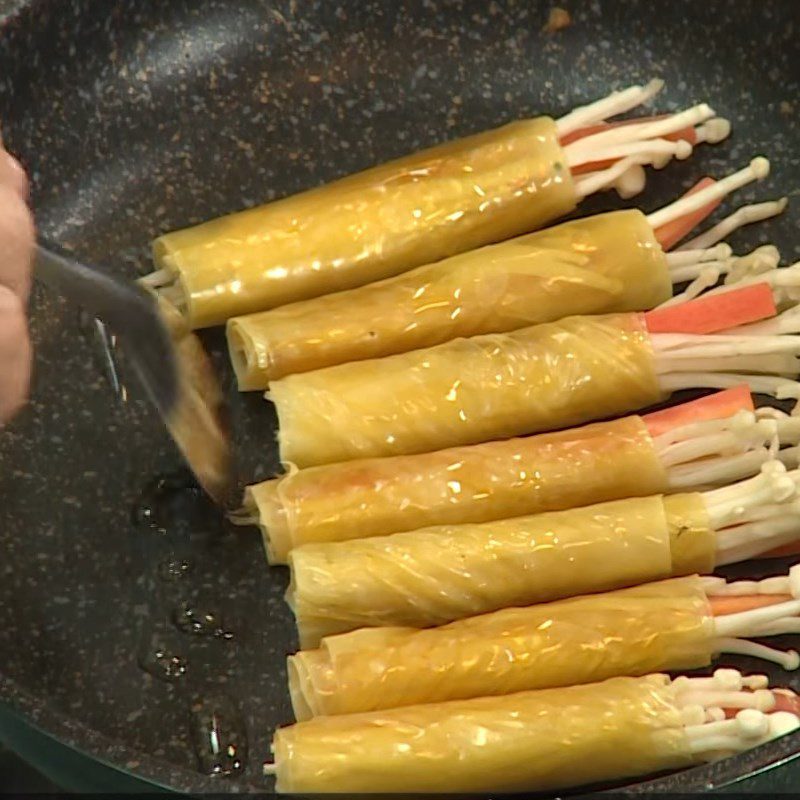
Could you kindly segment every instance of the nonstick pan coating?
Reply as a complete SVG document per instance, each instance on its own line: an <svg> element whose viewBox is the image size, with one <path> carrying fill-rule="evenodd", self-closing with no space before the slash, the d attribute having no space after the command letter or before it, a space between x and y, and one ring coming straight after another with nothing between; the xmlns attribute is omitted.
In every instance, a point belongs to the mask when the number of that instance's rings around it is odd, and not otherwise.
<svg viewBox="0 0 800 800"><path fill-rule="evenodd" d="M33 174L33 202L42 234L127 277L149 271L148 242L158 233L299 190L417 148L541 111L558 113L619 87L660 75L668 81L661 107L707 100L735 123L730 141L654 175L640 203L650 210L702 175L738 168L759 152L773 159L773 177L744 198L796 194L800 178L797 119L800 106L800 23L794 1L561 2L573 13L573 26L552 35L541 31L552 3L510 0L369 2L86 0L0 2L0 113L6 142ZM267 569L257 534L225 531L218 517L189 491L174 490L162 520L134 520L131 513L148 482L180 468L179 456L133 385L125 402L112 392L92 327L77 311L36 289L32 312L36 367L32 403L0 437L0 698L45 731L109 764L182 791L270 788L259 774L273 727L290 720L283 657L296 643L282 596L286 575ZM242 482L267 477L277 468L272 409L257 396L237 396L218 332L206 335L230 397ZM202 776L192 742L192 704L199 695L224 705L230 725L246 727L250 753L245 773L225 779ZM797 734L718 765L686 772L637 787L684 790L723 784L780 760L800 747ZM737 234L735 245L775 241L790 261L800 254L792 206L783 218ZM234 638L182 635L169 620L183 600L217 614ZM167 560L193 562L188 576L168 575ZM152 677L138 662L177 676L172 683ZM608 195L581 212L615 206ZM763 564L764 574L786 564Z"/></svg>

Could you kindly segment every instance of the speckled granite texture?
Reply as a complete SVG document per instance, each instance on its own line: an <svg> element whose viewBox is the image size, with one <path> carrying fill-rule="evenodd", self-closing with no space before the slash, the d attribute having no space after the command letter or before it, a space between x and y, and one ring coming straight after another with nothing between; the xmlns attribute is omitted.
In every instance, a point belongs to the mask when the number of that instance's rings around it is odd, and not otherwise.
<svg viewBox="0 0 800 800"><path fill-rule="evenodd" d="M800 178L798 139L800 25L795 1L562 2L573 12L574 25L554 35L541 32L551 3L509 0L373 2L205 2L0 1L0 114L7 142L32 172L34 204L41 233L129 277L148 270L147 242L161 232L286 194L428 144L540 111L559 113L620 86L660 75L668 82L661 109L706 99L735 122L731 141L653 177L640 203L649 210L704 173L720 174L763 152L773 159L774 178L743 198L797 195ZM295 642L282 594L286 575L267 571L256 535L218 536L219 522L207 513L191 534L185 524L160 534L133 526L130 508L151 476L178 468L179 458L148 407L136 399L116 404L90 337L80 331L77 312L37 289L32 304L37 361L32 403L0 438L0 696L46 730L110 763L183 790L268 788L257 773L273 726L290 720L283 659ZM210 689L227 693L244 711L252 755L245 775L222 784L197 773L187 724L190 694ZM242 479L263 478L276 468L272 410L257 397L238 398L216 332L207 336L230 394ZM740 759L661 781L661 788L700 787L726 781L798 748L794 737ZM169 626L169 610L186 598L221 612L236 635L232 641L186 637ZM795 207L782 219L736 235L739 245L776 241L789 261L800 257ZM160 682L141 670L136 659L153 643L186 657L187 675L175 683ZM196 572L179 585L157 579L157 565L169 557L190 557ZM581 211L612 207L615 200L603 196Z"/></svg>

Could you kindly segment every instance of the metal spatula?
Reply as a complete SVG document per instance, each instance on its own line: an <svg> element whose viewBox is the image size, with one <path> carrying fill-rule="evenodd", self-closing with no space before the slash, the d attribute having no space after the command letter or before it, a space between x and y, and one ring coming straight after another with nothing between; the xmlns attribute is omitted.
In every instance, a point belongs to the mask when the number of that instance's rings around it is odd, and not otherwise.
<svg viewBox="0 0 800 800"><path fill-rule="evenodd" d="M202 486L216 502L222 503L231 484L232 462L229 442L222 419L222 393L200 342L180 321L180 314L170 309L160 308L154 298L136 284L119 279L108 272L82 264L40 243L36 250L35 275L47 286L107 324L117 337L126 357Z"/></svg>

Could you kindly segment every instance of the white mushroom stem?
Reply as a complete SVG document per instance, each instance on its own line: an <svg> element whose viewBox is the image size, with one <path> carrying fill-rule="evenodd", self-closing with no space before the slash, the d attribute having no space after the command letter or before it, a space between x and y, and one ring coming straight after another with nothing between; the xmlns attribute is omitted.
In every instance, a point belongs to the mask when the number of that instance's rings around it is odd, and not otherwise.
<svg viewBox="0 0 800 800"><path fill-rule="evenodd" d="M777 435L777 421L770 419L757 419L753 412L741 411L725 419L696 422L674 428L660 435L653 440L655 449L664 465L669 467L713 456L740 453L768 443Z"/></svg>
<svg viewBox="0 0 800 800"><path fill-rule="evenodd" d="M673 156L679 160L684 160L692 154L692 145L684 140L673 141L660 138L629 142L613 143L593 149L585 149L577 152L572 158L569 154L570 148L578 145L570 145L565 148L569 166L573 169L587 163L615 160L633 156L642 158L641 164L650 164L658 168L665 166ZM592 137L585 141L590 141Z"/></svg>
<svg viewBox="0 0 800 800"><path fill-rule="evenodd" d="M744 709L733 719L716 722L710 722L685 728L691 752L701 759L710 760L727 757L767 742L800 728L800 718L789 712L775 712L767 715L755 709Z"/></svg>
<svg viewBox="0 0 800 800"><path fill-rule="evenodd" d="M607 148L622 145L630 145L663 138L669 135L704 122L715 116L714 110L706 104L702 103L680 112L658 119L653 119L616 126L591 134L565 146L564 152L568 165L573 168L585 163L603 160L597 155ZM686 143L691 153L691 144Z"/></svg>
<svg viewBox="0 0 800 800"><path fill-rule="evenodd" d="M607 169L580 176L574 181L576 195L579 200L597 192L613 188L626 180L631 174L644 177L643 166L650 163L645 156L629 156L618 161ZM626 184L621 184L628 188Z"/></svg>
<svg viewBox="0 0 800 800"><path fill-rule="evenodd" d="M759 335L772 336L788 334L800 334L800 305L792 307L772 318L758 322L736 327L719 333L721 335Z"/></svg>
<svg viewBox="0 0 800 800"><path fill-rule="evenodd" d="M727 418L691 423L670 430L654 438L654 448L667 471L671 491L706 488L727 484L757 474L763 463L770 459L773 445L777 439L777 420L769 418L757 418L753 412L741 411Z"/></svg>
<svg viewBox="0 0 800 800"><path fill-rule="evenodd" d="M715 144L727 139L731 132L731 122L725 118L715 117L702 124L695 128L695 145L702 143Z"/></svg>
<svg viewBox="0 0 800 800"><path fill-rule="evenodd" d="M676 295L656 307L660 309L679 305L694 299L717 283L722 273L725 262L714 261L698 264L695 272L696 276L683 292ZM673 283L680 282L670 273Z"/></svg>
<svg viewBox="0 0 800 800"><path fill-rule="evenodd" d="M670 270L670 277L673 284L677 284L689 281L694 281L702 275L714 275L714 283L722 275L727 274L733 268L734 258L728 258L714 261L701 262ZM684 295L680 294L664 303L660 307L677 305L689 299Z"/></svg>
<svg viewBox="0 0 800 800"><path fill-rule="evenodd" d="M708 248L724 239L736 230L747 225L763 221L781 214L787 206L788 198L784 197L777 200L747 205L741 207L708 230L689 240L677 248L680 251L687 251L695 249Z"/></svg>
<svg viewBox="0 0 800 800"><path fill-rule="evenodd" d="M760 283L766 283L771 286L777 303L794 302L800 302L800 261L790 266L778 269L772 268L756 274L748 273L736 281L709 290L705 296L712 296L734 291L744 286Z"/></svg>
<svg viewBox="0 0 800 800"><path fill-rule="evenodd" d="M160 269L149 274L139 279L139 283L148 288L152 289L156 289L171 283L173 282L175 275L168 270L164 269Z"/></svg>
<svg viewBox="0 0 800 800"><path fill-rule="evenodd" d="M792 517L771 519L725 529L717 532L715 563L719 566L735 563L759 556L776 548L795 543L800 537L800 514L796 513Z"/></svg>
<svg viewBox="0 0 800 800"><path fill-rule="evenodd" d="M784 505L776 504L770 508L764 505L761 518L749 521L746 524L717 529L715 563L719 566L731 564L761 555L784 545L792 544L800 538L800 503L795 501Z"/></svg>
<svg viewBox="0 0 800 800"><path fill-rule="evenodd" d="M714 640L713 649L715 653L722 653L742 655L774 663L789 671L797 670L800 665L800 655L794 650L784 651L744 639L732 637L719 637ZM794 619L794 622L800 623L800 620ZM791 631L780 631L786 633Z"/></svg>
<svg viewBox="0 0 800 800"><path fill-rule="evenodd" d="M766 361L767 357L800 355L800 335L740 335L655 333L650 335L654 356L654 369L660 375L677 372L720 372L740 371L757 374L764 373L773 374L777 371L795 375L800 371L793 360L784 358L777 361Z"/></svg>
<svg viewBox="0 0 800 800"><path fill-rule="evenodd" d="M703 707L718 707L730 709L756 709L762 711L771 711L775 705L775 699L771 691L767 689L758 689L754 691L718 690L705 688L696 690L680 691L678 695L680 705L699 705Z"/></svg>
<svg viewBox="0 0 800 800"><path fill-rule="evenodd" d="M743 479L757 473L762 465L774 456L766 446L735 455L729 455L703 459L695 462L669 467L667 473L669 491L674 492L707 489Z"/></svg>
<svg viewBox="0 0 800 800"><path fill-rule="evenodd" d="M664 137L701 122L709 121L694 130L697 142L718 142L730 133L730 124L725 120L710 120L714 113L708 105L701 104L664 118L617 126L588 135L566 145L563 149L567 163L572 170L583 165L620 159L605 169L576 177L575 187L579 200L596 192L616 187L622 196L631 196L642 189L644 180L643 166L664 167L672 156L682 159L691 156L692 146L687 140L669 141ZM733 175L714 185L723 186L711 199L723 196L736 188ZM636 179L620 186L624 176L630 176L633 170ZM762 172L766 159L757 160L756 171ZM704 191L696 193L708 198ZM670 210L675 204L666 207Z"/></svg>
<svg viewBox="0 0 800 800"><path fill-rule="evenodd" d="M788 670L800 669L800 654L793 650L783 651L750 641L741 637L783 635L800 631L800 565L794 565L787 574L772 577L758 581L745 580L728 583L724 579L711 576L702 579L705 593L709 598L737 596L773 596L776 602L771 605L733 614L721 614L714 617L714 652L744 655L776 663ZM777 602L784 595L792 597L792 602Z"/></svg>
<svg viewBox="0 0 800 800"><path fill-rule="evenodd" d="M673 679L671 684L677 692L690 690L695 691L702 689L716 690L739 691L743 689L763 689L769 687L769 680L766 675L756 674L746 676L736 669L722 667L715 670L711 677L695 677L679 676Z"/></svg>
<svg viewBox="0 0 800 800"><path fill-rule="evenodd" d="M800 370L800 362L795 356L787 355L754 355L742 355L738 356L721 356L715 360L715 368L730 372L736 371L747 372L755 371L768 373L775 376L783 376L789 378L796 376ZM690 358L675 359L665 358L659 361L658 370L666 372L677 370L684 371L691 370L704 371L709 368L709 363L706 357L694 359ZM756 360L758 365L753 367Z"/></svg>
<svg viewBox="0 0 800 800"><path fill-rule="evenodd" d="M769 161L763 157L758 157L753 159L747 167L718 181L711 185L693 194L685 196L665 207L647 216L650 226L655 230L664 225L700 209L717 200L722 199L734 191L754 181L758 181L767 177L770 168Z"/></svg>
<svg viewBox="0 0 800 800"><path fill-rule="evenodd" d="M671 273L675 269L704 262L719 261L723 261L732 256L732 249L728 244L723 242L712 247L699 249L688 249L681 251L676 251L670 252L665 255L666 261Z"/></svg>
<svg viewBox="0 0 800 800"><path fill-rule="evenodd" d="M767 595L789 594L796 599L800 599L800 564L792 566L786 574L774 576L760 580L742 580L729 582L722 578L715 576L706 576L701 579L705 593L710 597L732 596Z"/></svg>
<svg viewBox="0 0 800 800"><path fill-rule="evenodd" d="M780 462L774 460L763 464L760 475L723 488L715 489L702 494L711 527L718 532L731 525L739 525L756 520L762 520L767 516L772 516L772 507L778 504L787 504L797 497L797 485L796 481L800 481L800 474L796 472L788 472ZM778 512L785 512L783 505Z"/></svg>
<svg viewBox="0 0 800 800"><path fill-rule="evenodd" d="M781 259L780 251L773 244L759 246L748 254L736 259L724 279L725 284L737 283L747 278L753 277L777 268Z"/></svg>
<svg viewBox="0 0 800 800"><path fill-rule="evenodd" d="M646 185L646 173L644 168L641 164L625 162L629 166L620 173L616 168L614 173L616 177L612 181L608 182L606 175L603 171L596 171L582 174L576 184L587 185L591 182L603 184L604 189L614 189L622 199L628 199L637 195L643 191ZM581 191L578 187L578 195L585 196ZM598 179L600 175L605 176Z"/></svg>
<svg viewBox="0 0 800 800"><path fill-rule="evenodd" d="M788 601L751 609L747 611L715 617L714 622L716 636L725 637L757 636L762 635L762 629L765 624L776 623L788 618L796 618L800 611L800 600L793 599Z"/></svg>
<svg viewBox="0 0 800 800"><path fill-rule="evenodd" d="M688 281L693 281L702 276L709 276L715 279L711 282L705 277L701 289L713 285L720 276L726 276L726 283L737 283L747 277L753 277L776 268L780 260L779 252L774 246L764 245L743 256L729 256L711 260L690 262L673 267L667 255L671 282L676 284ZM684 292L667 301L658 307L677 305L690 299ZM713 253L713 249L702 251L687 251L687 253ZM729 245L724 245L725 249L730 250Z"/></svg>
<svg viewBox="0 0 800 800"><path fill-rule="evenodd" d="M767 407L756 410L756 418L759 420L770 420L774 422L779 443L782 445L795 445L800 443L800 418L791 416L778 409Z"/></svg>
<svg viewBox="0 0 800 800"><path fill-rule="evenodd" d="M563 137L582 128L600 123L610 118L627 112L647 102L662 90L665 81L658 79L653 79L644 86L636 85L621 91L616 91L605 97L590 104L575 109L559 119L556 124L559 136Z"/></svg>
<svg viewBox="0 0 800 800"><path fill-rule="evenodd" d="M788 468L792 468L794 469L800 466L800 447L796 446L787 448L778 452L775 456Z"/></svg>

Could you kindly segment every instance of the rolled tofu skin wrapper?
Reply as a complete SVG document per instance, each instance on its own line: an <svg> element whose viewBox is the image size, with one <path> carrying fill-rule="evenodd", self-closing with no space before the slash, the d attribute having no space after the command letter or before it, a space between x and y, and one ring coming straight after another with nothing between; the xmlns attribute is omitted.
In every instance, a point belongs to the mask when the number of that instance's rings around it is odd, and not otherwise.
<svg viewBox="0 0 800 800"><path fill-rule="evenodd" d="M645 675L651 672L704 667L711 663L714 637L713 619L701 579L693 575L610 592L522 608L511 608L430 629L386 628L363 629L324 639L318 651L302 651L289 659L290 690L298 719L313 715L334 715L596 682L619 675Z"/></svg>
<svg viewBox="0 0 800 800"><path fill-rule="evenodd" d="M492 611L630 586L672 576L670 537L661 496L603 503L589 507L475 525L443 526L382 537L300 547L290 552L291 582L286 596L296 615L302 649L316 647L322 637L366 627L394 626L429 627Z"/></svg>
<svg viewBox="0 0 800 800"><path fill-rule="evenodd" d="M184 293L188 318L193 328L221 324L229 318L367 284L449 256L537 229L574 209L578 199L558 141L554 121L545 117L522 121L447 143L284 199L162 236L154 242L154 257L158 267L176 275Z"/></svg>
<svg viewBox="0 0 800 800"><path fill-rule="evenodd" d="M631 313L605 316L573 317L508 333L484 335L390 357L342 365L282 379L271 384L270 397L278 408L281 460L303 467L362 458L426 452L448 447L558 429L637 410L664 399L654 368L654 357L642 315Z"/></svg>
<svg viewBox="0 0 800 800"><path fill-rule="evenodd" d="M241 390L265 389L272 380L337 364L390 355L432 346L460 337L505 332L574 315L649 310L673 295L666 259L645 216L638 210L625 210L582 219L446 259L381 282L252 315L231 319L228 324L228 342Z"/></svg>
<svg viewBox="0 0 800 800"><path fill-rule="evenodd" d="M670 538L670 547L672 558L672 574L676 576L696 574L710 574L715 568L716 533L712 527L703 497L700 493L682 493L664 497L664 507Z"/></svg>
<svg viewBox="0 0 800 800"><path fill-rule="evenodd" d="M248 487L245 505L257 511L270 561L284 564L291 549L304 544L380 536L438 525L475 523L566 509L617 499L663 493L667 488L667 474L641 417L634 416L551 433L414 455L360 460L290 472L285 476Z"/></svg>
<svg viewBox="0 0 800 800"><path fill-rule="evenodd" d="M663 675L640 678L614 678L602 683L408 707L371 713L319 718L277 730L273 742L277 775L276 791L284 793L349 792L491 792L558 789L688 766L695 763L671 686Z"/></svg>

